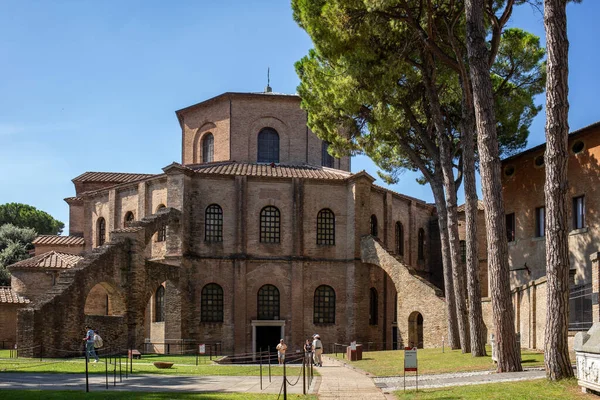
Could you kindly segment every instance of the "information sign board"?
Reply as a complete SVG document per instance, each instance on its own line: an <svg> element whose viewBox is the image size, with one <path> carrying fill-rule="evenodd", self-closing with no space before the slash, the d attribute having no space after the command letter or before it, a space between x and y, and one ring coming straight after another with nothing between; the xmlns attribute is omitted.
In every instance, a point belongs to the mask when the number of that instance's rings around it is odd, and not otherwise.
<svg viewBox="0 0 600 400"><path fill-rule="evenodd" d="M407 371L417 371L417 349L418 348L414 347L412 349L408 348L405 350L404 365L404 370Z"/></svg>
<svg viewBox="0 0 600 400"><path fill-rule="evenodd" d="M205 354L206 352L206 345L204 344L200 344L199 347L199 354Z"/></svg>
<svg viewBox="0 0 600 400"><path fill-rule="evenodd" d="M351 344L351 350L354 351L356 350L356 343L357 345L356 341L352 341Z"/></svg>

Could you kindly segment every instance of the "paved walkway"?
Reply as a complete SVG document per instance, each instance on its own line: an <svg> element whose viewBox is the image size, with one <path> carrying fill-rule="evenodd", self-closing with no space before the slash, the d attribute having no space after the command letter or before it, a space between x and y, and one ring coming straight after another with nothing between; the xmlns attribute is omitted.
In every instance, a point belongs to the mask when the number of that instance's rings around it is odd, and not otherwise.
<svg viewBox="0 0 600 400"><path fill-rule="evenodd" d="M387 397L376 387L372 379L362 373L346 367L341 363L327 356L323 356L323 367L317 368L318 372L322 375L317 392L320 400L346 399L349 400L383 400Z"/></svg>
<svg viewBox="0 0 600 400"><path fill-rule="evenodd" d="M124 375L121 383L117 374L115 387L113 375L109 373L108 384L108 391L172 392L218 392L279 393L282 383L282 377L273 376L270 384L268 376L263 376L263 390L260 386L260 376L207 376L141 375L130 375L127 380ZM85 391L85 375L79 374L18 373L0 372L0 389L72 390L78 390ZM106 391L106 375L89 374L89 383L90 391ZM294 387L288 385L287 392L291 394L302 394L302 389L302 376ZM313 393L319 379L315 379L309 393ZM288 381L295 383L298 377L294 376L288 376Z"/></svg>

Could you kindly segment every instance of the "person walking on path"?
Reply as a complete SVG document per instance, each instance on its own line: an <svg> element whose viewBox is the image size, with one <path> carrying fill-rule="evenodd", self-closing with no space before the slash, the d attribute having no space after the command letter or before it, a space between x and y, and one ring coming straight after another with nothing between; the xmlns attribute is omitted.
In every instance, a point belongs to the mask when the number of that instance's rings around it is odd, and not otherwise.
<svg viewBox="0 0 600 400"><path fill-rule="evenodd" d="M305 357L305 361L306 365L308 365L313 362L313 354L312 356L313 351L312 342L308 339L307 339L304 346Z"/></svg>
<svg viewBox="0 0 600 400"><path fill-rule="evenodd" d="M285 358L285 353L287 349L287 345L284 343L284 339L280 339L280 342L276 347L278 355L278 359L279 365L280 365L284 364Z"/></svg>
<svg viewBox="0 0 600 400"><path fill-rule="evenodd" d="M86 333L86 337L82 340L86 342L86 352L88 357L88 361L94 358L96 363L100 360L99 359L95 351L94 344L94 339L95 333L94 331L91 327L87 326L85 327Z"/></svg>
<svg viewBox="0 0 600 400"><path fill-rule="evenodd" d="M314 362L316 366L322 367L322 362L321 355L323 351L323 347L320 336L317 334L315 334L313 339L312 346L314 353Z"/></svg>

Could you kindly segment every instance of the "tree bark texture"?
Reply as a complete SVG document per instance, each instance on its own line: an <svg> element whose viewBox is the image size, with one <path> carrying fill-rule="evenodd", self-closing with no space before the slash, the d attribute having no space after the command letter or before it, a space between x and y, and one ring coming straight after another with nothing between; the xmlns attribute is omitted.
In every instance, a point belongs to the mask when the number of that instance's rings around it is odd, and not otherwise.
<svg viewBox="0 0 600 400"><path fill-rule="evenodd" d="M568 185L567 178L568 156L568 113L569 109L568 94L568 50L566 0L544 0L544 21L548 55L546 91L546 135L545 170L546 234L547 314L545 329L545 366L547 379L556 380L573 376L568 349L569 272L568 221Z"/></svg>
<svg viewBox="0 0 600 400"><path fill-rule="evenodd" d="M485 41L483 6L484 0L465 0L465 7L467 34L467 46L478 136L478 147L480 159L480 172L485 209L486 229L488 244L488 261L494 325L498 352L498 372L522 371L519 352L516 341L513 306L511 297L505 215L502 195L501 172L492 87L488 62L489 54Z"/></svg>
<svg viewBox="0 0 600 400"><path fill-rule="evenodd" d="M441 250L443 267L443 271L445 291L445 296L447 311L447 325L448 329L447 344L452 350L460 348L460 344L456 314L456 304L454 292L449 244L448 238L447 215L443 185L441 177L438 180L430 182L438 214L438 222L440 233Z"/></svg>
<svg viewBox="0 0 600 400"><path fill-rule="evenodd" d="M456 312L461 349L463 353L471 352L468 320L467 297L464 265L460 262L460 249L458 227L457 199L452 162L451 142L448 137L436 85L433 57L425 50L424 57L423 79L424 81L431 114L435 127L440 154L440 161L442 170L445 194L447 218L450 259L456 306Z"/></svg>
<svg viewBox="0 0 600 400"><path fill-rule="evenodd" d="M466 249L467 288L468 294L469 320L472 357L486 356L485 342L486 344L485 329L482 312L481 293L479 274L478 243L477 231L478 203L476 188L474 146L474 115L469 101L465 101L463 114L462 139L465 200Z"/></svg>

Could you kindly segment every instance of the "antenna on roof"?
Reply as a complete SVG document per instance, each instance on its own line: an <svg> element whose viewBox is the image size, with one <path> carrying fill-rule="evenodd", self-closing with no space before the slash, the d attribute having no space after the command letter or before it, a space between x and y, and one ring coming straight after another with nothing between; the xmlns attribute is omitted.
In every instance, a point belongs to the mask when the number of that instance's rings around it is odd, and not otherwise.
<svg viewBox="0 0 600 400"><path fill-rule="evenodd" d="M265 89L265 93L270 93L272 92L272 88L270 86L270 69L268 66L267 79L267 85Z"/></svg>

